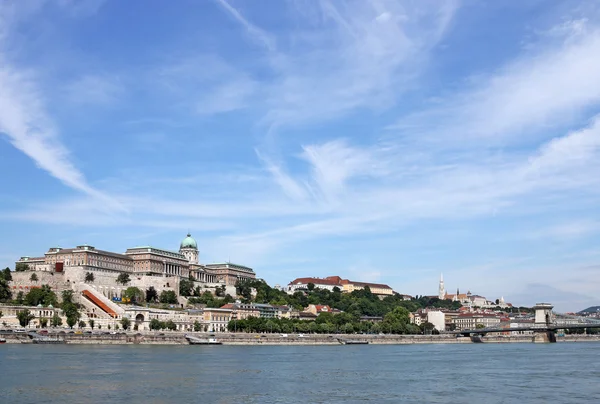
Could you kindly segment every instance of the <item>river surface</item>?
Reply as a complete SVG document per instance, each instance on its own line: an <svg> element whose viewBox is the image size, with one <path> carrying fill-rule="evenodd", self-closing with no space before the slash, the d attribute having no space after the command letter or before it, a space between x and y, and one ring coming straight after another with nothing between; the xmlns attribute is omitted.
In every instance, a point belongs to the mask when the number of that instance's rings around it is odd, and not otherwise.
<svg viewBox="0 0 600 404"><path fill-rule="evenodd" d="M300 403L513 403L600 403L600 343L558 343L554 344L377 345L313 346L246 346L32 345L0 344L0 403Z"/></svg>

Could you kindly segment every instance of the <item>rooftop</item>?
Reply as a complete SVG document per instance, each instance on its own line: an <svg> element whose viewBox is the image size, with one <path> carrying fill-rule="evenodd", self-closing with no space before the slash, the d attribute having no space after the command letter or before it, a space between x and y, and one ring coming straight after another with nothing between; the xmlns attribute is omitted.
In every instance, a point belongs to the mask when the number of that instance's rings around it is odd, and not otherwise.
<svg viewBox="0 0 600 404"><path fill-rule="evenodd" d="M223 263L219 263L205 264L204 266L207 268L213 269L228 268L254 273L253 269L242 265L236 264L229 262L225 262Z"/></svg>

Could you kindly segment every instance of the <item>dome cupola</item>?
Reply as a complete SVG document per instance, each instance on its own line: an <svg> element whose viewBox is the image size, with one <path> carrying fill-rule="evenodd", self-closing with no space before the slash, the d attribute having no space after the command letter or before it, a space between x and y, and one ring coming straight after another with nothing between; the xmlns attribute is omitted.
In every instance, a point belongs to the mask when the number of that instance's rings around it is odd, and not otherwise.
<svg viewBox="0 0 600 404"><path fill-rule="evenodd" d="M188 260L190 264L198 264L198 252L197 243L195 239L190 236L192 235L188 232L187 236L181 243L179 252L185 256Z"/></svg>
<svg viewBox="0 0 600 404"><path fill-rule="evenodd" d="M197 249L197 243L195 239L191 237L191 235L192 234L188 233L186 238L182 241L180 245L180 249L188 248Z"/></svg>

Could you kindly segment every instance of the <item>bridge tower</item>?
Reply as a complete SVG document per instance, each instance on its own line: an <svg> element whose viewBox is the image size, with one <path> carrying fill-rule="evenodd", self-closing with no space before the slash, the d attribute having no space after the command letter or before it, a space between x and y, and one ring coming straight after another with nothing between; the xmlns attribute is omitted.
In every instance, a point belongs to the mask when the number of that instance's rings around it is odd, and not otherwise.
<svg viewBox="0 0 600 404"><path fill-rule="evenodd" d="M534 324L536 328L539 328L539 331L535 331L534 334L533 342L538 343L549 343L556 342L556 337L553 331L547 328L551 326L554 320L552 310L554 305L547 303L537 303L533 308L535 311L535 322Z"/></svg>
<svg viewBox="0 0 600 404"><path fill-rule="evenodd" d="M548 303L537 303L533 308L535 311L535 325L541 327L547 327L551 325L553 321L553 312L552 314L553 305Z"/></svg>

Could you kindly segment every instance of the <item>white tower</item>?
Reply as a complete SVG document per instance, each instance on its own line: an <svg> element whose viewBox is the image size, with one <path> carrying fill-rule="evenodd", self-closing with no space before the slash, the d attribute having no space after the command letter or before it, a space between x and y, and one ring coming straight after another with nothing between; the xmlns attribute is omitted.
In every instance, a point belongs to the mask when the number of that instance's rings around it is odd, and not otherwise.
<svg viewBox="0 0 600 404"><path fill-rule="evenodd" d="M439 290L438 297L440 300L444 300L446 295L445 287L444 285L443 274L440 275Z"/></svg>
<svg viewBox="0 0 600 404"><path fill-rule="evenodd" d="M190 264L198 264L199 261L197 244L195 239L191 237L191 233L188 233L186 238L181 242L179 252L185 256L188 260Z"/></svg>

